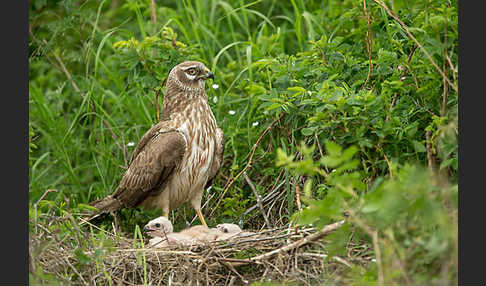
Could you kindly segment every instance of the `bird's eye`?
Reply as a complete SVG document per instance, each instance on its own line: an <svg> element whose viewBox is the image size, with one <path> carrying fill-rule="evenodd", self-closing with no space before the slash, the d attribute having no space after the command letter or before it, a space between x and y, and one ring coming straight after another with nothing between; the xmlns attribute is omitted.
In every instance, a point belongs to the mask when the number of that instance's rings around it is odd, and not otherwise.
<svg viewBox="0 0 486 286"><path fill-rule="evenodd" d="M187 73L190 75L195 75L197 71L196 70L195 68L191 68L187 70Z"/></svg>
<svg viewBox="0 0 486 286"><path fill-rule="evenodd" d="M228 233L228 229L226 228L224 228L223 231L224 233Z"/></svg>
<svg viewBox="0 0 486 286"><path fill-rule="evenodd" d="M156 223L155 225L157 228L160 227L160 223Z"/></svg>

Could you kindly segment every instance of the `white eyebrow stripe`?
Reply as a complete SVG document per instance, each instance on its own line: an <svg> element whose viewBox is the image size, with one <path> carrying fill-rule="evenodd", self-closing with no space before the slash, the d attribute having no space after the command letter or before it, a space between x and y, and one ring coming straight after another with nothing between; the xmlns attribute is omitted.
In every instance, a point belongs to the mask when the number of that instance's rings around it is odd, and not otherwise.
<svg viewBox="0 0 486 286"><path fill-rule="evenodd" d="M192 68L197 69L198 66L196 64L195 66L191 66L184 68L181 69L184 71L186 71Z"/></svg>

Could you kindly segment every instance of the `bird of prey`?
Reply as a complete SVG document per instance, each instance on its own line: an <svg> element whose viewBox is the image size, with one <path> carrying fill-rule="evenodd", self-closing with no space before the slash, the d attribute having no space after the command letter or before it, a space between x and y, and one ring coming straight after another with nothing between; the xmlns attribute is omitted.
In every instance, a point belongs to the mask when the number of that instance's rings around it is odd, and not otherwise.
<svg viewBox="0 0 486 286"><path fill-rule="evenodd" d="M218 224L216 227L220 232L225 233L237 233L242 232L241 228L238 225L230 223L225 223L221 224Z"/></svg>
<svg viewBox="0 0 486 286"><path fill-rule="evenodd" d="M146 224L143 230L148 236L152 237L149 241L149 246L153 246L162 247L169 245L177 244L182 245L192 245L196 243L196 240L192 237L188 235L179 233L174 233L172 224L166 217L162 216L152 220Z"/></svg>
<svg viewBox="0 0 486 286"><path fill-rule="evenodd" d="M240 227L234 224L220 224L215 228L211 228L201 225L192 226L179 232L173 232L173 225L166 217L162 216L148 222L143 229L146 234L152 237L149 241L149 246L163 247L169 245L192 245L200 243L207 243L213 241L225 240L240 235L242 231Z"/></svg>
<svg viewBox="0 0 486 286"><path fill-rule="evenodd" d="M195 61L188 61L179 64L170 70L167 80L166 88L161 115L161 120L143 135L133 153L128 168L114 193L102 199L89 203L99 210L90 217L90 220L102 213L111 213L120 209L142 207L148 209L162 209L162 215L167 218L170 211L176 209L181 203L189 203L195 210L202 224L208 226L201 212L201 202L204 189L211 184L222 164L224 148L224 133L217 125L214 115L210 108L205 90L205 81L209 78L214 78L213 74L203 63Z"/></svg>
<svg viewBox="0 0 486 286"><path fill-rule="evenodd" d="M236 237L246 236L254 234L253 232L245 231L242 230L237 224L229 223L225 223L221 224L217 224L216 229L220 232L224 234L220 239L227 239L231 238Z"/></svg>

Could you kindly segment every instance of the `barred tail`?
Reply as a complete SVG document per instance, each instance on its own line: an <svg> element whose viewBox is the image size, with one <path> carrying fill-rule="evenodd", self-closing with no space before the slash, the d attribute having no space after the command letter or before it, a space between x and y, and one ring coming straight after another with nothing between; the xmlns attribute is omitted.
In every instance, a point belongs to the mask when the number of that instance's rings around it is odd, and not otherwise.
<svg viewBox="0 0 486 286"><path fill-rule="evenodd" d="M94 201L89 203L89 205L94 207L98 209L98 210L84 217L83 220L88 221L89 221L101 215L101 214L113 212L119 210L123 207L120 201L114 198L110 195L102 199Z"/></svg>

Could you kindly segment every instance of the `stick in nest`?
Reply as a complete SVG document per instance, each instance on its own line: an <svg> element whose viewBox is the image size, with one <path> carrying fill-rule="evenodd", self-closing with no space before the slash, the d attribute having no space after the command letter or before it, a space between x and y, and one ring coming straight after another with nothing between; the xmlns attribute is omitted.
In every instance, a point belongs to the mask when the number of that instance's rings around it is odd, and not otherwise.
<svg viewBox="0 0 486 286"><path fill-rule="evenodd" d="M275 255L283 252L287 252L294 249L298 248L311 242L322 238L331 232L337 229L345 223L345 219L340 221L326 226L320 231L305 237L297 241L285 246L263 254L249 259L249 262L260 261L271 257ZM238 262L233 264L236 266L242 265L245 263Z"/></svg>

